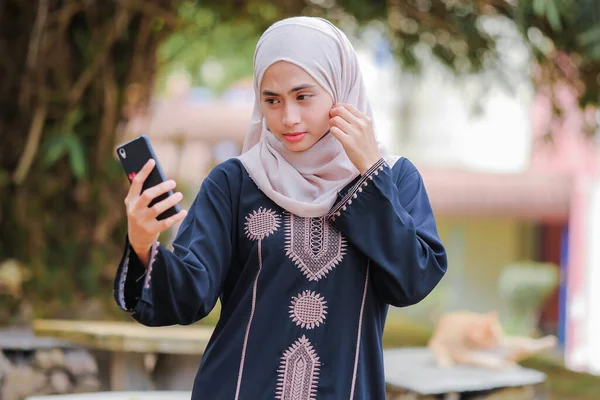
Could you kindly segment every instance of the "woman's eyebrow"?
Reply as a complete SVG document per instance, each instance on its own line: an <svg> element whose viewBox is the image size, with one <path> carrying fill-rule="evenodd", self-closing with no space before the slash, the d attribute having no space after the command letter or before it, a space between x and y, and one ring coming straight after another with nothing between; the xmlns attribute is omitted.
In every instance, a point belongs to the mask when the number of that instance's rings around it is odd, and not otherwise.
<svg viewBox="0 0 600 400"><path fill-rule="evenodd" d="M288 93L291 94L291 93L306 89L313 88L314 88L314 85L308 84L303 84L298 86L291 89ZM268 96L280 96L280 95L274 92L267 90L263 90L261 95Z"/></svg>

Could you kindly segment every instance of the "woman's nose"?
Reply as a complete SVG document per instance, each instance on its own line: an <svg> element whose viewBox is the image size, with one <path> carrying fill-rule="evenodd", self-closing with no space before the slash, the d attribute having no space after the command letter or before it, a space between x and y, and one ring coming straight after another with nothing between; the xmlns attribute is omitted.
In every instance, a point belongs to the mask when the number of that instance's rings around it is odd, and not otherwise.
<svg viewBox="0 0 600 400"><path fill-rule="evenodd" d="M300 116L300 112L296 106L292 105L286 105L283 115L282 123L287 126L293 126L298 124L301 120Z"/></svg>

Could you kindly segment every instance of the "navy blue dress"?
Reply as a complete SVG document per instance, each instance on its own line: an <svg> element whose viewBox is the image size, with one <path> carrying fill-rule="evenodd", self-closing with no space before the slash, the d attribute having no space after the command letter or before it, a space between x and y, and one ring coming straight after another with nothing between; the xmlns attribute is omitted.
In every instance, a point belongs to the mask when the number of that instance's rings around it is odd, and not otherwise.
<svg viewBox="0 0 600 400"><path fill-rule="evenodd" d="M222 311L195 378L192 398L218 400L260 400L264 399L301 400L377 400L386 398L382 347L382 338L388 305L403 307L417 303L429 294L444 275L447 265L446 252L438 236L433 213L420 174L411 162L403 157L390 169L383 159L340 192L336 203L326 217L300 218L279 207L259 190L238 159L231 159L214 168L205 180L178 233L171 251L156 242L147 272L128 244L115 278L115 298L119 306L144 325L155 326L192 324L206 316L220 298Z"/></svg>

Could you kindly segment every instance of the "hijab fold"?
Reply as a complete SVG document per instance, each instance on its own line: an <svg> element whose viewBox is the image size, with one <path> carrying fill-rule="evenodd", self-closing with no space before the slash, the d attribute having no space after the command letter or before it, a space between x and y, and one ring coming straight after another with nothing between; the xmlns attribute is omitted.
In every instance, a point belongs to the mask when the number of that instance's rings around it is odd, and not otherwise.
<svg viewBox="0 0 600 400"><path fill-rule="evenodd" d="M330 22L322 18L306 17L293 17L276 22L264 32L257 44L254 57L254 81L255 103L249 128L247 132L240 160L255 183L263 193L282 208L300 217L323 217L332 207L340 190L355 179L359 173L347 156L341 144L332 134L328 133L308 150L301 152L290 152L281 141L269 131L260 107L260 91L262 79L267 69L276 62L285 61L295 64L304 70L327 91L335 103L349 103L372 119L372 113L356 54L347 37ZM388 157L386 149L380 144L380 153L391 167L397 158Z"/></svg>

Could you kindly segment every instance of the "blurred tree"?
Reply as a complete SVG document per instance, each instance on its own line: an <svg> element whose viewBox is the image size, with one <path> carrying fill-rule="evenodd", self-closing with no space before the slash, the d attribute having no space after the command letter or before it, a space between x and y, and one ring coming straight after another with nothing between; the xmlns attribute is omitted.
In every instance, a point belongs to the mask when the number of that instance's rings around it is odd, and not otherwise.
<svg viewBox="0 0 600 400"><path fill-rule="evenodd" d="M121 252L126 230L123 201L127 188L127 182L113 154L119 122L146 109L155 84L158 45L168 38L170 46L164 48L161 58L166 62L179 54L195 37L191 64L207 57L235 56L246 44L234 45L239 38L257 33L278 18L299 13L304 4L283 0L270 4L260 1L205 2L185 0L38 0L34 1L5 0L0 3L0 127L2 142L0 150L0 261L13 259L26 264L33 274L25 296L55 311L88 296L109 294L115 263Z"/></svg>
<svg viewBox="0 0 600 400"><path fill-rule="evenodd" d="M499 56L498 45L503 33L494 22L514 23L532 54L532 79L537 88L553 88L564 83L574 90L583 108L589 105L597 106L600 101L600 2L596 0L529 0L525 1L509 0L336 0L338 5L357 18L358 22L369 22L375 19L387 22L393 50L402 66L408 70L419 70L422 61L418 56L420 48L426 47L437 59L457 73L477 73L485 69L493 69L501 75L510 69ZM589 126L586 132L593 135L595 127ZM555 107L555 112L559 114L559 107Z"/></svg>
<svg viewBox="0 0 600 400"><path fill-rule="evenodd" d="M169 0L136 1L50 0L27 1L5 0L0 3L0 127L2 141L0 150L0 260L13 258L30 265L33 274L31 295L49 299L76 299L78 295L98 292L101 269L114 258L123 239L123 201L124 185L122 173L112 154L116 128L124 104L131 101L142 107L149 98L154 76L156 47L180 23Z"/></svg>
<svg viewBox="0 0 600 400"><path fill-rule="evenodd" d="M577 96L582 107L595 106L600 102L600 3L596 0L582 0L575 2L564 0L333 0L307 0L267 2L258 0L237 0L232 7L199 7L197 2L189 2L181 16L193 27L206 26L199 22L212 21L212 28L201 32L196 29L178 31L161 46L159 57L165 66L160 72L168 73L177 68L183 68L189 72L194 82L220 91L237 78L251 75L253 45L262 31L274 20L290 15L305 15L324 16L346 28L356 25L367 25L377 21L382 22L390 39L391 49L404 70L417 72L429 58L420 56L425 50L456 74L493 72L509 87L513 80L509 75L514 68L509 57L502 57L500 47L506 55L514 45L510 30L517 32L531 53L531 75L534 85L555 95L554 89L562 84L569 86ZM206 79L202 71L202 66L221 68L218 79ZM592 123L584 131L589 135L595 134L597 126ZM222 24L232 16L236 15L235 24ZM561 107L555 102L555 113L560 115Z"/></svg>
<svg viewBox="0 0 600 400"><path fill-rule="evenodd" d="M179 14L183 22L183 27L175 32L160 46L158 55L159 65L159 84L173 71L184 70L189 73L193 84L207 87L218 92L222 91L239 79L252 76L253 56L256 43L263 31L276 20L295 15L324 15L327 9L317 3L304 0L279 0L275 1L253 0L237 0L219 4L218 2L184 1L179 8Z"/></svg>

